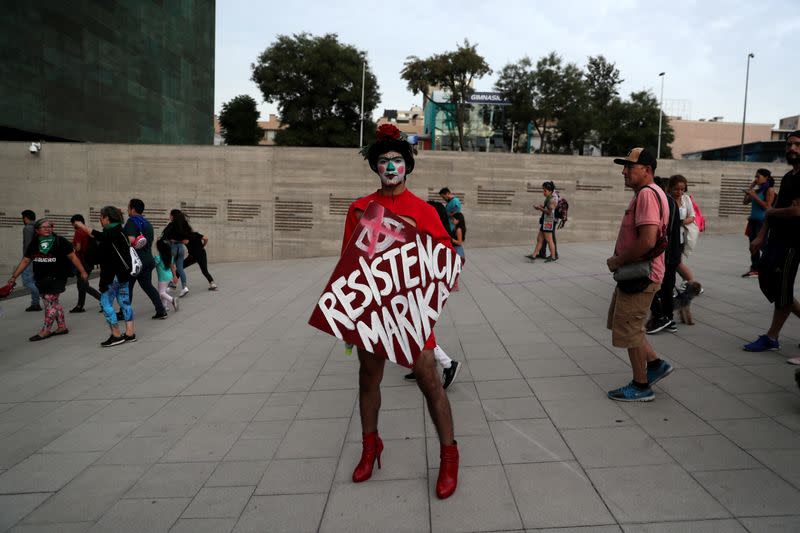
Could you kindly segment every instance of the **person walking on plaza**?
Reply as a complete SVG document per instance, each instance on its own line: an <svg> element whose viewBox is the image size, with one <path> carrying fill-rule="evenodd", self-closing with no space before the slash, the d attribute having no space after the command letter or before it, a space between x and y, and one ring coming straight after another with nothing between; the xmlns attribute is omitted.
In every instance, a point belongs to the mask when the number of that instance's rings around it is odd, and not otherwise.
<svg viewBox="0 0 800 533"><path fill-rule="evenodd" d="M158 292L152 282L152 273L155 267L152 248L154 234L152 226L148 220L143 216L145 205L141 199L134 198L129 201L128 210L128 219L124 226L124 232L132 245L136 248L142 264L141 270L137 276L131 276L129 282L129 296L132 303L133 289L136 281L154 305L155 313L151 319L166 319L167 311Z"/></svg>
<svg viewBox="0 0 800 533"><path fill-rule="evenodd" d="M84 224L76 221L76 227L93 236L98 242L98 259L100 267L100 278L101 304L104 316L111 332L108 339L100 343L103 348L136 341L134 326L134 312L130 300L130 288L129 283L131 276L130 243L122 228L123 213L115 206L104 206L100 212L100 220L102 231L93 230ZM117 314L112 305L116 299L125 322L125 333L120 332Z"/></svg>
<svg viewBox="0 0 800 533"><path fill-rule="evenodd" d="M455 213L460 213L462 210L462 205L460 199L452 193L448 187L444 187L440 189L439 194L445 203L445 209L449 218ZM444 227L452 233L453 226L452 222L448 222L448 225Z"/></svg>
<svg viewBox="0 0 800 533"><path fill-rule="evenodd" d="M673 371L671 364L657 356L645 335L645 320L653 297L660 287L665 270L663 249L666 245L666 234L669 218L669 208L664 191L654 185L654 171L658 162L651 152L643 148L634 148L623 158L614 159L614 163L622 165L625 185L634 189L634 195L622 219L613 255L606 260L610 272L620 271L617 279L622 278L623 271L635 272L629 280L619 281L614 291L609 309L607 326L612 332L612 342L613 346L627 349L634 378L629 384L608 392L608 397L613 400L627 402L651 402L655 396L651 386Z"/></svg>
<svg viewBox="0 0 800 533"><path fill-rule="evenodd" d="M558 257L555 247L554 238L556 227L555 210L558 202L558 198L555 194L555 184L551 181L547 181L542 184L542 190L544 197L544 201L542 205L534 205L535 210L541 212L539 223L540 228L537 237L537 241L532 254L525 256L532 261L535 261L541 250L546 243L550 251L550 257L545 260L547 262L557 261Z"/></svg>
<svg viewBox="0 0 800 533"><path fill-rule="evenodd" d="M12 274L8 284L13 285L19 275L32 265L33 275L38 291L44 303L44 325L37 334L29 338L30 341L40 341L52 336L68 334L63 308L59 301L59 295L65 291L67 279L71 273L74 265L82 281L88 280L88 276L69 241L53 232L53 223L47 219L40 219L33 224L35 235L25 252L24 256ZM57 325L57 329L52 330L53 323Z"/></svg>
<svg viewBox="0 0 800 533"><path fill-rule="evenodd" d="M170 282L177 283L176 267L172 261L171 245L166 241L160 239L157 243L157 253L154 258L158 282L158 289L162 304L165 308L170 306L176 311L179 309L178 298L170 295L168 291Z"/></svg>
<svg viewBox="0 0 800 533"><path fill-rule="evenodd" d="M40 304L40 294L36 286L33 275L33 268L30 264L22 273L22 278L23 284L30 292L31 305L24 310L27 312L34 312L43 310ZM22 251L24 255L27 251L30 244L34 239L35 236L34 223L36 219L36 215L34 211L27 209L21 212L23 227L23 246Z"/></svg>
<svg viewBox="0 0 800 533"><path fill-rule="evenodd" d="M406 188L407 177L414 169L415 164L411 145L403 138L397 127L391 124L383 124L376 133L376 141L363 151L371 169L380 177L380 189L355 201L350 205L346 219L342 249L343 251L358 226L360 217L371 202L376 202L413 224L419 232L431 235L433 239L452 249L450 237L434 209ZM457 486L459 454L454 435L451 407L436 370L433 350L437 343L432 332L413 367L418 387L425 397L429 412L439 437L441 462L436 487L437 497L444 499L453 494ZM359 404L362 433L362 455L352 475L353 482L362 482L371 478L376 460L380 469L383 443L378 434L378 418L381 402L381 384L386 360L359 347Z"/></svg>
<svg viewBox="0 0 800 533"><path fill-rule="evenodd" d="M185 242L188 254L183 263L184 270L193 264L197 263L202 273L209 283L208 291L214 291L218 288L212 276L208 270L208 263L207 254L205 249L209 238L195 231L193 231Z"/></svg>
<svg viewBox="0 0 800 533"><path fill-rule="evenodd" d="M755 179L745 191L743 204L751 204L751 211L747 221L746 234L751 244L756 239L764 223L766 210L774 204L776 194L774 187L775 182L769 170L762 168L756 171ZM758 277L758 264L761 254L760 250L751 253L749 270L742 275L742 277Z"/></svg>
<svg viewBox="0 0 800 533"><path fill-rule="evenodd" d="M184 243L188 242L193 230L184 213L178 209L172 209L170 212L170 221L162 233L161 239L170 241L172 248L172 256L182 287L178 297L184 297L189 291L186 275L184 269L184 264L185 254Z"/></svg>
<svg viewBox="0 0 800 533"><path fill-rule="evenodd" d="M794 285L800 259L800 129L789 134L786 141L786 161L793 168L784 175L774 206L766 209L764 222L758 234L751 244L751 252L755 253L762 249L762 255L758 267L758 277L761 290L770 303L775 304L771 324L767 332L742 348L747 351L757 352L780 349L779 334L790 314L800 317L800 304L794 296Z"/></svg>
<svg viewBox="0 0 800 533"><path fill-rule="evenodd" d="M699 235L699 229L695 221L696 216L692 200L687 193L688 187L688 181L683 175L674 175L669 178L668 191L676 203L679 209L679 214L681 221L681 229L680 238L682 254L681 261L677 268L678 274L687 282L694 281L694 275L688 266L686 262L689 256L695 248Z"/></svg>
<svg viewBox="0 0 800 533"><path fill-rule="evenodd" d="M80 214L76 214L72 216L70 221L75 229L72 244L76 254L88 276L91 275L96 259L96 244L89 235L75 226L76 222L86 223L84 217ZM100 299L100 293L90 285L88 281L78 278L76 283L78 292L78 303L68 312L73 313L80 313L85 312L84 306L87 293L99 301Z"/></svg>
<svg viewBox="0 0 800 533"><path fill-rule="evenodd" d="M458 374L460 367L460 363L450 358L448 354L437 344L433 350L436 361L442 368L442 374L441 381L445 390L454 382ZM449 219L445 207L442 203L433 201L426 202L433 207L436 211L444 228L447 229L449 225ZM411 381L416 381L416 376L413 371L404 376L404 379Z"/></svg>
<svg viewBox="0 0 800 533"><path fill-rule="evenodd" d="M651 317L646 326L646 334L655 334L664 330L671 332L677 332L677 325L673 319L674 303L674 293L677 269L681 261L682 251L680 240L680 232L683 230L678 206L672 197L667 194L665 196L669 204L669 222L667 232L668 245L664 253L665 271L661 286L655 295L650 306ZM669 181L665 178L655 177L653 182L664 191Z"/></svg>

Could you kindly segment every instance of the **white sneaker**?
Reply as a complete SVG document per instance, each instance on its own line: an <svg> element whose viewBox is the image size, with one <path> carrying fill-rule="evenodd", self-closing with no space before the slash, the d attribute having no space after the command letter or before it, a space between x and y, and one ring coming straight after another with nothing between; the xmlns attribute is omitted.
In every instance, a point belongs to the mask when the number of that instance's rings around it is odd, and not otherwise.
<svg viewBox="0 0 800 533"><path fill-rule="evenodd" d="M183 297L189 293L189 288L187 287L185 287L180 291L179 296L179 297Z"/></svg>
<svg viewBox="0 0 800 533"><path fill-rule="evenodd" d="M214 291L218 288L215 282L210 282L208 290L210 291Z"/></svg>

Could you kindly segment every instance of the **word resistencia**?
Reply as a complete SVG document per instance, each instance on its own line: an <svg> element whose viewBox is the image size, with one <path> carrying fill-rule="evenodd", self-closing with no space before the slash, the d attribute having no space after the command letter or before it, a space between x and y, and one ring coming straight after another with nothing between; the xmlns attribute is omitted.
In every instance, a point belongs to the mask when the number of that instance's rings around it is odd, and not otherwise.
<svg viewBox="0 0 800 533"><path fill-rule="evenodd" d="M432 330L432 325L439 317L444 304L461 269L461 257L449 252L444 244L438 243L434 246L432 238L428 235L417 235L416 240L388 250L367 262L363 256L359 257L358 268L346 276L341 276L331 282L331 290L323 293L319 300L318 305L334 335L342 340L341 327L358 333L362 346L369 351L374 351L374 346L380 342L392 362L398 362L394 346L395 339L407 361L412 363L411 350L412 341L421 349Z"/></svg>

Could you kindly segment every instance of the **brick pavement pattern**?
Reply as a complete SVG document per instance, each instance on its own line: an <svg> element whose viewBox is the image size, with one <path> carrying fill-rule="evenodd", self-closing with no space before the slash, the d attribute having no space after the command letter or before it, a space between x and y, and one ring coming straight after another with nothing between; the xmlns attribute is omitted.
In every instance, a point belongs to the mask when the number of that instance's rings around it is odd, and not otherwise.
<svg viewBox="0 0 800 533"><path fill-rule="evenodd" d="M522 247L470 250L460 292L453 294L436 333L446 351L465 366L449 391L462 463L458 492L443 502L434 495L439 446L417 387L402 380L405 370L387 364L380 429L386 445L381 469L365 484L353 484L349 478L360 452L356 360L344 354L343 345L307 326L308 315L334 265L333 258L214 265L221 290L207 293L199 282L167 321L149 320L149 304L137 288L139 342L102 350L107 331L92 302L85 314L67 316L71 334L31 344L26 339L40 327L40 314L24 313L25 297L0 302L5 311L0 327L0 532L268 532L481 531L690 532L799 531L800 523L800 396L785 358L799 354L797 318L789 318L782 341L784 352L746 353L740 346L766 330L772 312L753 279L740 279L748 260L744 237L704 237L690 263L706 290L694 303L695 326L650 337L657 351L677 367L674 373L655 387L657 399L651 404L617 404L605 398L605 391L631 380L626 352L613 348L604 322L613 284L604 267L610 243L564 244L558 263L527 263ZM61 299L67 309L76 295L73 285Z"/></svg>

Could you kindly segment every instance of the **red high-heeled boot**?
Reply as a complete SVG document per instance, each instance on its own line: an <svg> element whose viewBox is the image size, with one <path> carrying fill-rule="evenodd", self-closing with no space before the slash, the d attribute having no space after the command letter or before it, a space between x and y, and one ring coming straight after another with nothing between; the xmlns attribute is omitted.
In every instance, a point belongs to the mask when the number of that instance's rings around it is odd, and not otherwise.
<svg viewBox="0 0 800 533"><path fill-rule="evenodd" d="M363 434L363 438L362 443L363 445L361 458L353 473L352 478L354 482L358 483L368 480L372 475L374 464L377 459L378 468L381 469L381 454L383 450L383 444L377 432Z"/></svg>
<svg viewBox="0 0 800 533"><path fill-rule="evenodd" d="M440 469L436 487L436 493L439 499L446 499L455 492L457 485L459 458L459 454L456 441L452 445L442 446L440 454Z"/></svg>

